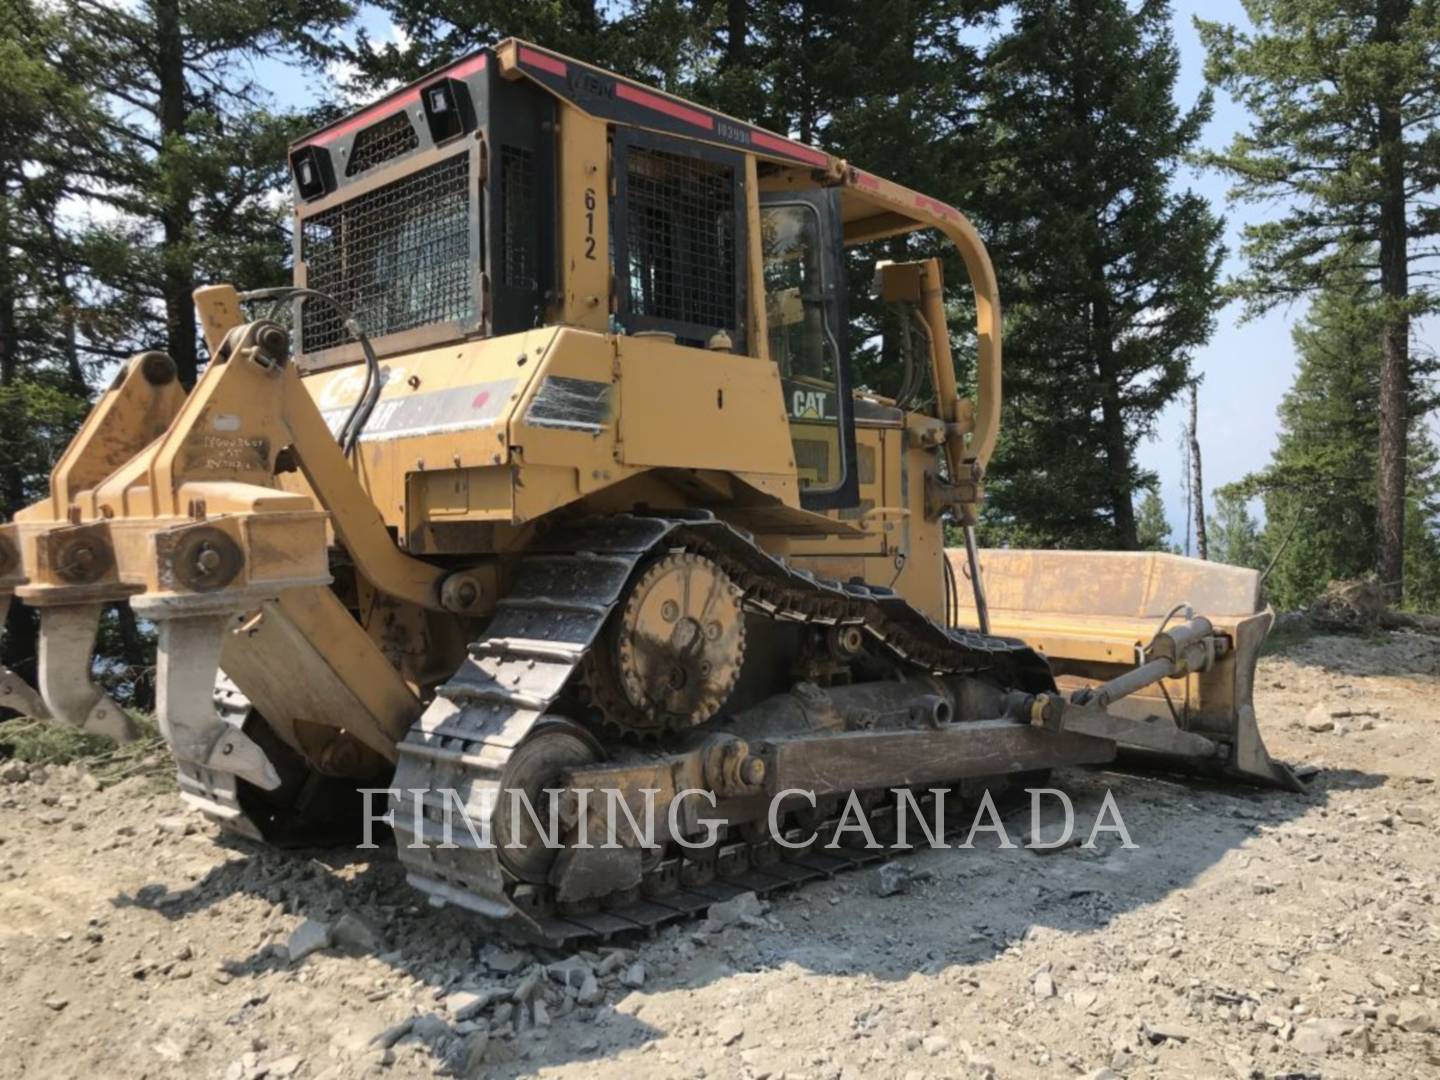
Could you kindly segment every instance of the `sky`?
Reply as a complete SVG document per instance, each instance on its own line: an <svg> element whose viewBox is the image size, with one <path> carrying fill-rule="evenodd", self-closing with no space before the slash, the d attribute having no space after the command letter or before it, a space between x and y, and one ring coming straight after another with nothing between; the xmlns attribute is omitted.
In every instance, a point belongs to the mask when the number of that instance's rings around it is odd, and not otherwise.
<svg viewBox="0 0 1440 1080"><path fill-rule="evenodd" d="M1263 466L1277 445L1278 425L1276 410L1296 371L1290 328L1304 313L1303 304L1276 309L1261 317L1242 322L1238 303L1219 311L1213 336L1194 356L1194 370L1202 376L1198 399L1197 426L1207 499L1210 491ZM1184 547L1185 503L1182 478L1185 467L1181 444L1188 416L1188 401L1174 402L1161 416L1156 436L1143 443L1139 451L1140 464L1158 475L1174 539ZM1193 24L1194 16L1244 26L1249 24L1239 0L1211 0L1202 3L1174 0L1175 35L1182 66L1175 94L1182 107L1192 104L1204 89L1204 52ZM1212 170L1187 170L1182 182L1206 198L1226 218L1225 243L1229 253L1223 272L1227 277L1244 271L1240 253L1242 226L1274 214L1276 208L1227 204L1227 180ZM1220 149L1248 125L1248 113L1221 90L1216 90L1213 116L1202 139L1206 148Z"/></svg>
<svg viewBox="0 0 1440 1080"><path fill-rule="evenodd" d="M1198 430L1207 500L1213 490L1265 465L1278 440L1277 406L1294 378L1295 361L1289 329L1304 313L1303 303L1273 310L1264 316L1242 322L1238 303L1218 311L1215 330L1209 342L1194 353L1194 370L1202 377L1198 406ZM1156 435L1140 444L1139 463L1158 475L1174 540L1185 546L1184 458L1182 445L1189 404L1178 400L1160 416ZM1245 27L1248 21L1239 0L1172 0L1175 36L1182 60L1176 95L1182 107L1192 105L1204 88L1204 53L1192 21L1196 15ZM1205 197L1226 219L1225 242L1229 252L1223 272L1227 277L1243 272L1240 234L1244 225L1277 213L1275 206L1229 205L1225 178L1210 170L1186 170L1179 181ZM344 79L344 71L334 69L303 78L290 68L264 64L260 73L283 105L312 101L327 80ZM1216 91L1212 118L1202 138L1205 148L1221 149L1248 124L1248 114L1222 91ZM361 16L373 39L393 38L395 30L371 7Z"/></svg>

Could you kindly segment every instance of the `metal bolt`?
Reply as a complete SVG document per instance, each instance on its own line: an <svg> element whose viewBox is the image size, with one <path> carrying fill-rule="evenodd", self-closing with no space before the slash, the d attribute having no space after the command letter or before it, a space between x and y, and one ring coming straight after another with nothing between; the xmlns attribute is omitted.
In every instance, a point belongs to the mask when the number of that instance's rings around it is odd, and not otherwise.
<svg viewBox="0 0 1440 1080"><path fill-rule="evenodd" d="M144 354L139 362L142 375L149 384L156 386L166 385L174 380L177 374L177 370L173 359L163 352L152 351Z"/></svg>
<svg viewBox="0 0 1440 1080"><path fill-rule="evenodd" d="M219 551L207 544L199 552L196 559L196 566L201 575L208 575L214 573L221 567L222 557Z"/></svg>
<svg viewBox="0 0 1440 1080"><path fill-rule="evenodd" d="M673 600L666 600L662 605L661 613L666 622L674 622L679 614L679 608L677 603Z"/></svg>
<svg viewBox="0 0 1440 1080"><path fill-rule="evenodd" d="M288 356L290 349L289 334L280 326L273 323L261 325L256 336L256 344L265 357L274 364L282 364Z"/></svg>

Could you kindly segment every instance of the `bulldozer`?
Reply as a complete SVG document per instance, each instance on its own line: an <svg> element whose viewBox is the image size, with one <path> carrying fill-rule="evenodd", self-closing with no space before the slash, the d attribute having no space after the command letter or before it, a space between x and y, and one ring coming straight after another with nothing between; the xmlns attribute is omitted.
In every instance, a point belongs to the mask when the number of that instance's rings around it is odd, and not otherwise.
<svg viewBox="0 0 1440 1080"><path fill-rule="evenodd" d="M1001 312L995 272L978 233L959 210L812 147L524 41L507 38L296 141L288 153L294 196L294 285L281 288L200 287L194 297L209 364L187 392L166 353L145 351L121 368L53 469L49 495L0 528L0 595L39 609L38 689L0 674L0 703L123 740L132 720L92 677L97 627L107 605L127 603L157 634L157 722L176 764L181 798L231 832L272 843L312 842L379 793L409 882L435 904L460 906L500 929L556 946L655 926L752 889L764 893L881 857L871 850L815 840L853 798L882 833L893 814L880 795L902 789L933 807L938 784L974 794L1123 756L1257 785L1297 786L1262 745L1251 700L1256 657L1271 623L1255 572L1155 554L979 550L974 532L1001 415ZM974 305L974 398L960 395L941 259L864 259L922 231L959 256ZM857 381L846 277L865 265L904 378L889 396ZM580 839L620 820L615 844ZM658 832L633 827L644 810L660 811Z"/></svg>

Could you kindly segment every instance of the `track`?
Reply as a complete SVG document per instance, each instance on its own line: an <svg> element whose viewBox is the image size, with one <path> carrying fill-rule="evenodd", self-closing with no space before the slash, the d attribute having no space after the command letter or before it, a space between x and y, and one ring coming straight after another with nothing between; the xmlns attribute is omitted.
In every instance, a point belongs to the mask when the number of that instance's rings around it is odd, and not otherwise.
<svg viewBox="0 0 1440 1080"><path fill-rule="evenodd" d="M750 536L705 513L663 517L624 515L586 520L543 537L518 563L510 594L501 601L484 639L472 644L469 658L403 740L393 786L402 793L393 803L398 852L411 882L437 902L460 905L527 937L555 945L643 930L703 911L712 903L752 890L762 894L886 857L883 852L854 850L792 852L771 842L732 841L704 851L667 852L648 866L640 889L614 895L593 910L557 912L549 886L518 881L503 865L496 847L476 845L463 827L455 829L452 848L435 845L447 813L438 792L453 788L473 821L488 819L499 800L505 768L524 739L537 729L578 670L637 567L650 554L677 549L698 552L716 561L742 589L745 608L779 621L819 625L857 625L901 662L920 671L953 674L985 674L1003 685L1038 691L1054 688L1046 662L1020 642L962 631L947 631L888 590L821 580L760 549ZM429 846L410 846L419 832ZM410 792L424 792L418 805Z"/></svg>

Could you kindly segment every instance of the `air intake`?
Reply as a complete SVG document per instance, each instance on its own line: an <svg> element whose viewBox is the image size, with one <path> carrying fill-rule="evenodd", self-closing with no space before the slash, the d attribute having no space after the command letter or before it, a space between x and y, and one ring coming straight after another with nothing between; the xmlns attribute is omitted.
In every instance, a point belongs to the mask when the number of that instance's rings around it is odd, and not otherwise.
<svg viewBox="0 0 1440 1080"><path fill-rule="evenodd" d="M345 172L346 177L352 177L418 148L419 139L406 111L400 110L361 131L355 138Z"/></svg>

